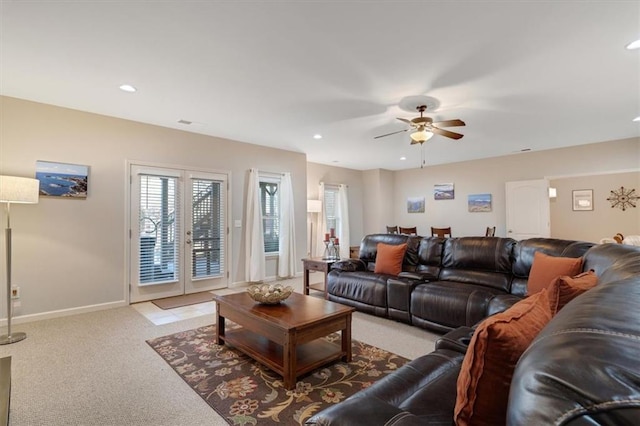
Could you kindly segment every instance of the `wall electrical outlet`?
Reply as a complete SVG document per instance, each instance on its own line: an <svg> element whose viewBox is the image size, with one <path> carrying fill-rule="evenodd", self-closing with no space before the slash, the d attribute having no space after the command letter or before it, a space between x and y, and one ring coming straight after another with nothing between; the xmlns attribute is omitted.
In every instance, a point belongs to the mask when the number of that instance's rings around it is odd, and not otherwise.
<svg viewBox="0 0 640 426"><path fill-rule="evenodd" d="M20 297L20 287L16 286L12 286L11 291L11 299L19 299Z"/></svg>

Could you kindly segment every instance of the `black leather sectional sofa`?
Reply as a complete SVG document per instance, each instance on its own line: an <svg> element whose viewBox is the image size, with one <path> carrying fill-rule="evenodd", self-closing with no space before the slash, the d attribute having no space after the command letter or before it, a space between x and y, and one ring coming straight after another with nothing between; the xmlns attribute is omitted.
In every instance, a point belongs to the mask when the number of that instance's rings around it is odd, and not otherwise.
<svg viewBox="0 0 640 426"><path fill-rule="evenodd" d="M517 242L510 238L488 237L469 237L453 238L423 237L392 234L373 234L364 237L361 243L359 259L349 259L335 263L328 275L327 288L329 299L358 309L364 312L408 323L441 332L445 332L461 326L472 326L489 315L505 309L525 296L527 280L536 250L552 256L579 257L595 244L584 242L545 238L536 238ZM374 273L378 242L392 245L407 244L402 267L403 272L398 276Z"/></svg>
<svg viewBox="0 0 640 426"><path fill-rule="evenodd" d="M412 251L405 260L407 272L432 274L433 289L413 276L398 280L406 283L404 306L389 296L390 286L383 286L383 277L369 277L373 246L379 241L391 243L402 241L402 236L374 235L363 239L361 262L348 262L330 273L329 290L332 300L348 303L368 312L400 319L392 310L408 312L401 318L416 325L443 329L461 326L439 338L434 352L421 356L352 397L313 416L307 423L318 425L452 425L457 380L468 343L474 330L467 326L477 318L506 308L524 295L534 252L538 250L568 257L583 257L583 271L594 270L598 278L598 285L567 304L541 331L519 360L511 383L505 425L637 425L640 416L640 247L612 244L595 245L587 243L549 239L536 239L517 242L499 238L463 238L440 241L424 238L409 242ZM437 244L443 245L440 263L424 253L427 248L438 254ZM491 275L496 277L490 285L482 284ZM426 307L437 307L437 313L433 314ZM450 282L452 294L444 292Z"/></svg>

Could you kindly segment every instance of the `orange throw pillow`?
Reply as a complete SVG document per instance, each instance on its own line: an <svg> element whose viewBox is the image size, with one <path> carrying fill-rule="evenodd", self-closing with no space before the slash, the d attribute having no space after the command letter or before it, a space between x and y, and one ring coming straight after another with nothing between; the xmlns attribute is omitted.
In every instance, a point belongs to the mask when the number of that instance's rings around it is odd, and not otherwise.
<svg viewBox="0 0 640 426"><path fill-rule="evenodd" d="M455 425L505 425L510 385L517 362L523 353L542 329L552 318L547 290L544 289L534 295L520 301L505 311L489 317L479 324L472 338L462 363L457 382L457 397L454 412Z"/></svg>
<svg viewBox="0 0 640 426"><path fill-rule="evenodd" d="M402 265L407 245L406 243L398 245L390 245L382 243L377 243L377 252L374 273L387 274L396 276L402 272Z"/></svg>
<svg viewBox="0 0 640 426"><path fill-rule="evenodd" d="M535 252L534 258L528 280L527 289L527 295L532 295L547 287L557 278L561 276L574 276L580 273L582 269L582 258L555 257L547 255L541 252Z"/></svg>
<svg viewBox="0 0 640 426"><path fill-rule="evenodd" d="M565 276L559 277L551 283L548 289L549 294L550 306L553 316L568 303L573 299L597 285L598 278L594 271L591 270L573 277Z"/></svg>

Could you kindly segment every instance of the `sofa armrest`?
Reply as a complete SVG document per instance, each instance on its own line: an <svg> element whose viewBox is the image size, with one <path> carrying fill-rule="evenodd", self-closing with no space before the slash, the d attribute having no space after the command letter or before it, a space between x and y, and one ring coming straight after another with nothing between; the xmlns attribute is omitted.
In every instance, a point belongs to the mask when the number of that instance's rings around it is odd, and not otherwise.
<svg viewBox="0 0 640 426"><path fill-rule="evenodd" d="M464 354L466 353L468 346L475 331L475 328L464 326L462 326L445 334L438 339L435 344L435 349L449 349Z"/></svg>
<svg viewBox="0 0 640 426"><path fill-rule="evenodd" d="M395 426L415 426L424 425L424 420L420 421L416 416L408 412L402 410L378 398L369 396L365 397L356 397L349 398L341 403L330 407L318 413L306 421L304 425L329 426L376 425Z"/></svg>
<svg viewBox="0 0 640 426"><path fill-rule="evenodd" d="M487 311L486 315L487 317L497 313L505 311L519 301L523 299L523 297L518 296L511 294L496 295L489 303L487 307Z"/></svg>
<svg viewBox="0 0 640 426"><path fill-rule="evenodd" d="M346 259L333 263L331 266L331 270L338 270L347 272L362 271L366 271L366 265L362 260L358 259Z"/></svg>

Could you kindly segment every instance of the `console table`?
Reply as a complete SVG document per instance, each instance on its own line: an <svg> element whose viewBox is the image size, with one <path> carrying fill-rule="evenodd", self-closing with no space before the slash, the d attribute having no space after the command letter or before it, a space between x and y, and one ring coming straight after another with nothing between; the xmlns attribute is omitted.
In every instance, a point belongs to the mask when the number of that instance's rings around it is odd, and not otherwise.
<svg viewBox="0 0 640 426"><path fill-rule="evenodd" d="M308 295L310 289L316 290L324 292L325 299L328 299L327 294L327 275L330 270L332 264L339 260L328 260L321 257L313 257L311 258L302 259L304 272L303 277L303 291L305 295ZM324 274L322 284L310 284L309 275L311 271L318 271Z"/></svg>

